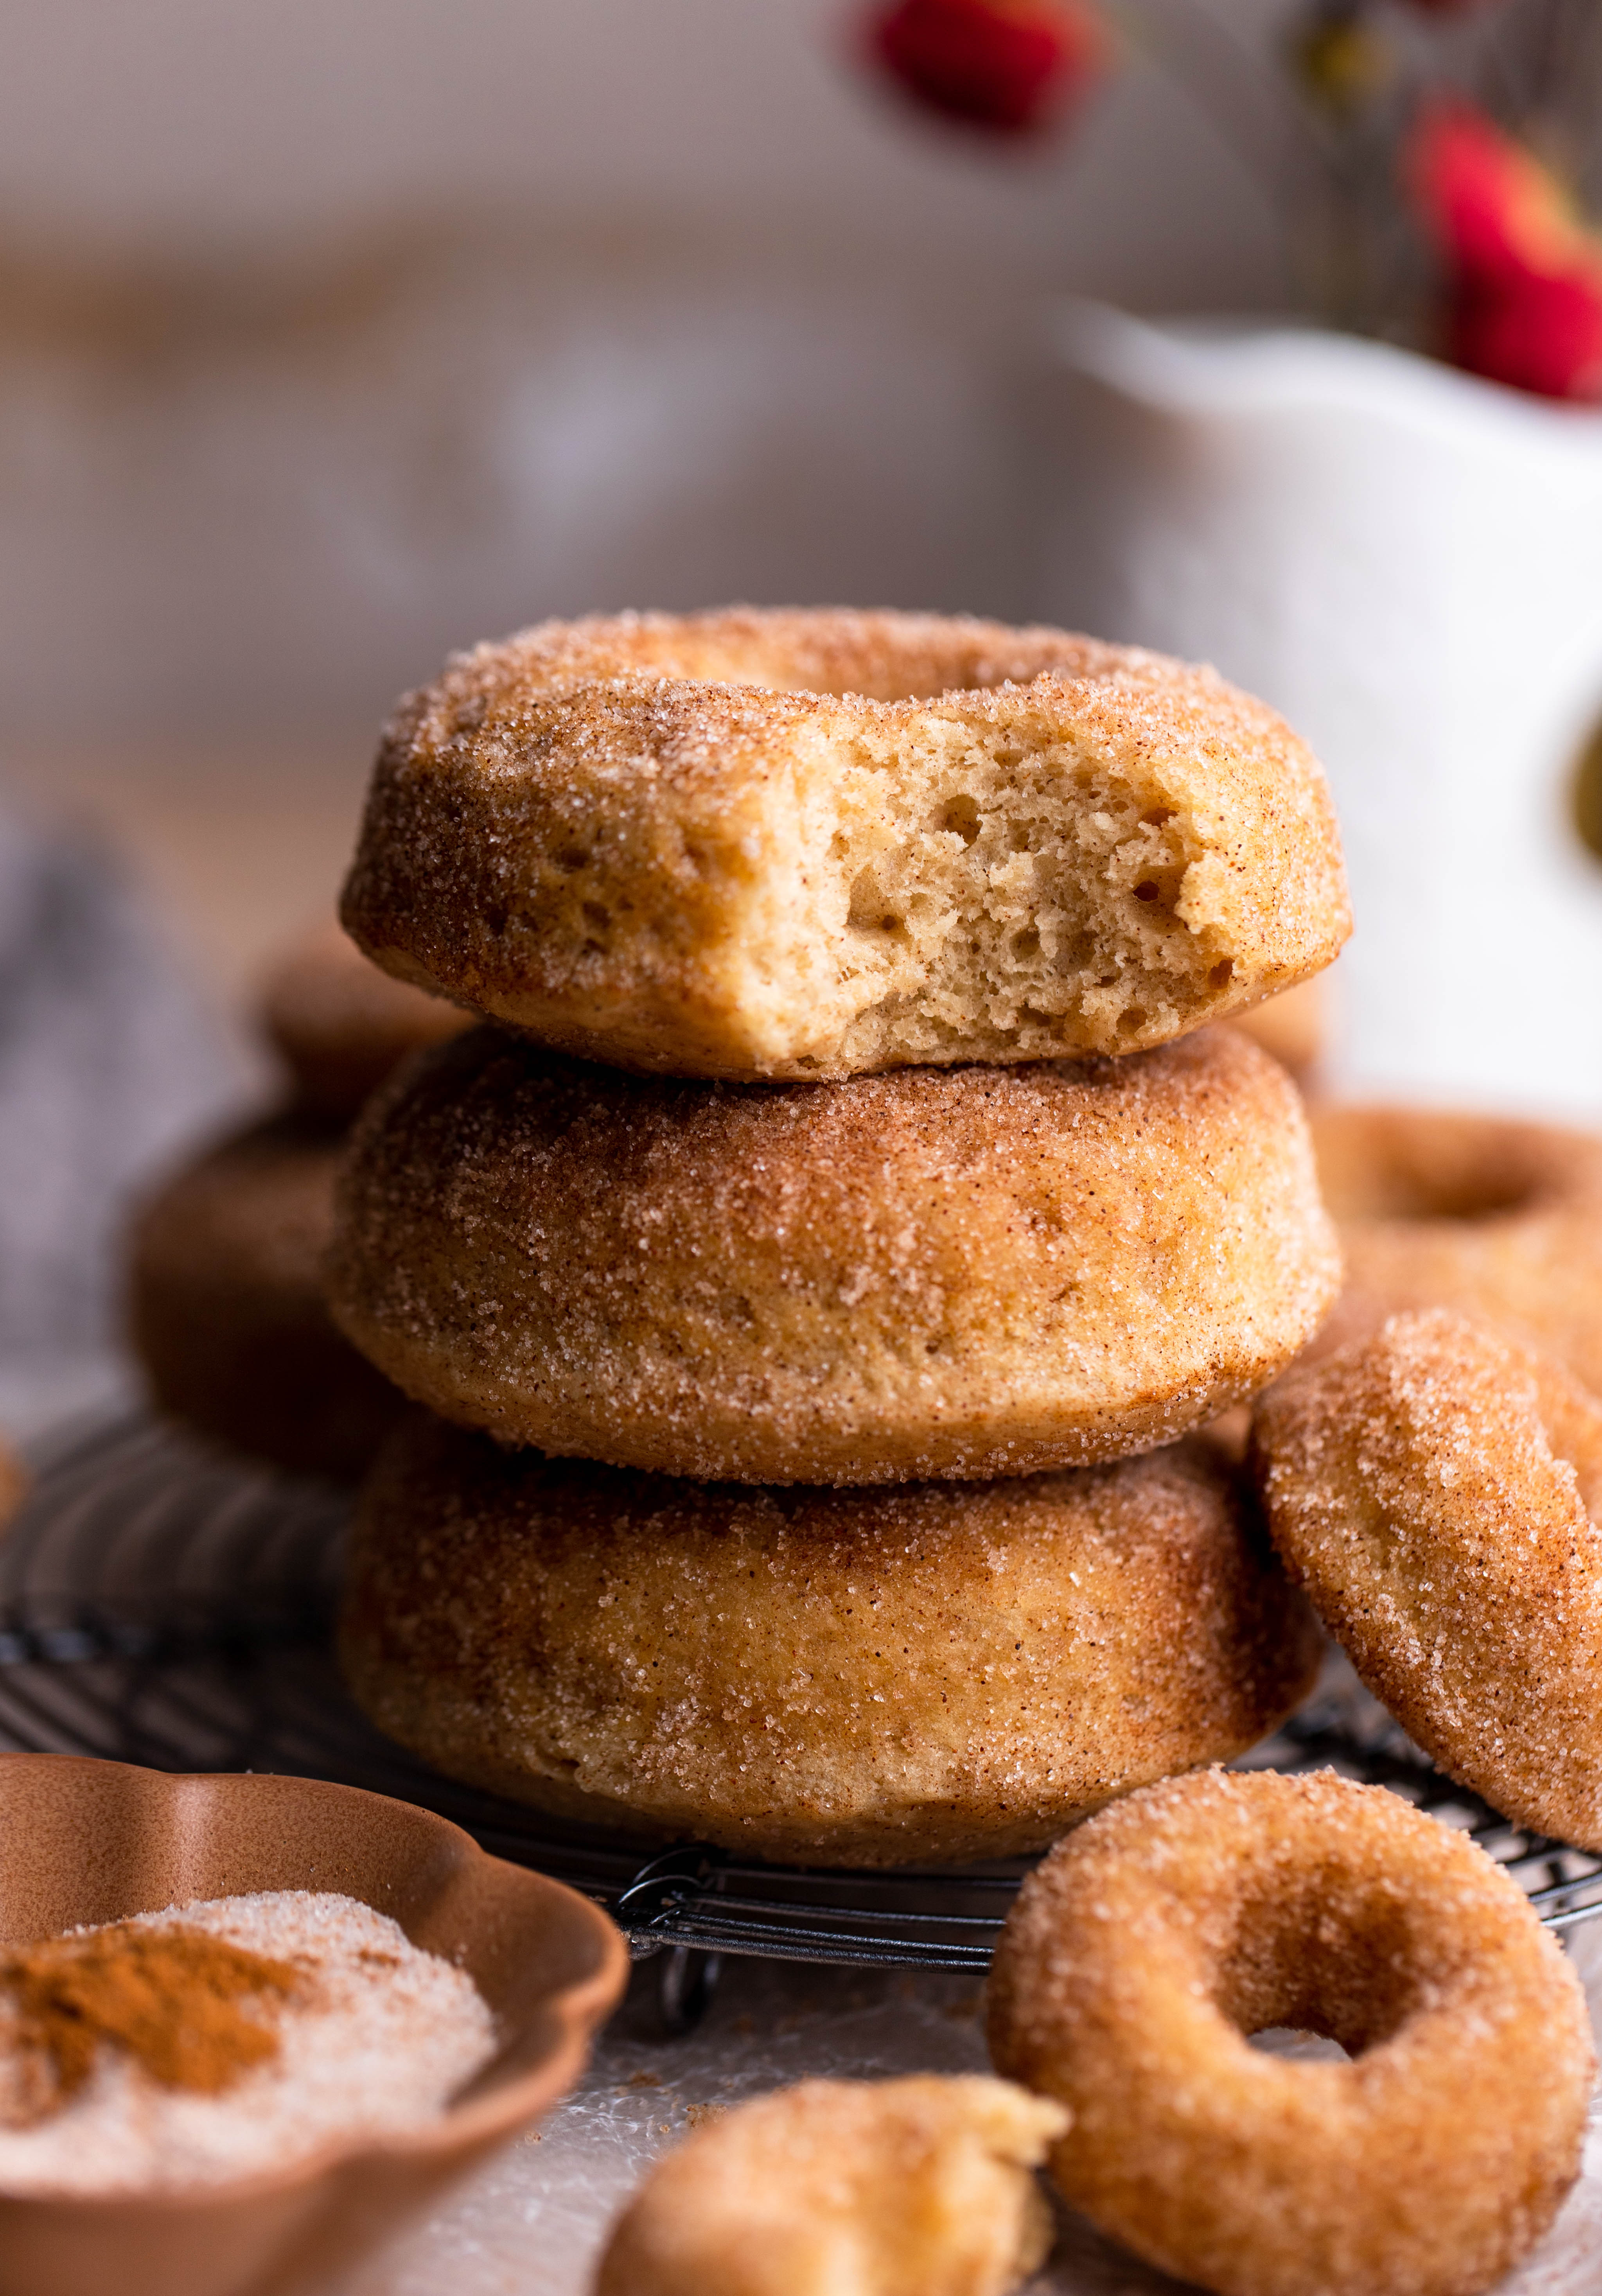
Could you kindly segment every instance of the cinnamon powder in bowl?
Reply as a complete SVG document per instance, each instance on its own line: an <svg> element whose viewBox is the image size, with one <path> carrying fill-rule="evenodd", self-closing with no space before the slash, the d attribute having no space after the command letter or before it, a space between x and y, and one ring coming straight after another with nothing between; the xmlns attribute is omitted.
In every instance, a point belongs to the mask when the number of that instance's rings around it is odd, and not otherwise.
<svg viewBox="0 0 1602 2296"><path fill-rule="evenodd" d="M0 1755L0 2295L272 2296L314 2285L391 2231L555 2101L580 2070L593 2030L619 1998L628 1971L623 1940L602 1912L566 1888L489 1857L446 1820L382 1796L316 1782L262 1776L176 1776L71 1757Z"/></svg>

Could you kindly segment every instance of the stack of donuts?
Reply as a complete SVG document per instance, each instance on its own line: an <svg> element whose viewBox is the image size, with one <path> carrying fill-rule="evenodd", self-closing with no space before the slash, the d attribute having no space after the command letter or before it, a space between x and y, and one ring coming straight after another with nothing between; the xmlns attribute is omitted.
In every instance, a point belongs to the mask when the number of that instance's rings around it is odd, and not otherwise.
<svg viewBox="0 0 1602 2296"><path fill-rule="evenodd" d="M384 738L341 915L356 944L387 973L481 1015L485 1025L412 1059L366 1105L342 1170L326 1286L336 1323L386 1378L425 1406L386 1446L359 1502L341 1644L349 1682L378 1725L451 1775L644 1838L694 1837L785 1861L877 1865L1029 1851L1130 1789L1244 1751L1279 1722L1309 1686L1319 1639L1205 1428L1280 1374L1327 1315L1340 1277L1300 1097L1278 1065L1229 1021L1326 966L1349 930L1337 832L1318 764L1275 715L1208 672L1050 630L892 613L739 612L549 624L465 655L403 705Z"/></svg>

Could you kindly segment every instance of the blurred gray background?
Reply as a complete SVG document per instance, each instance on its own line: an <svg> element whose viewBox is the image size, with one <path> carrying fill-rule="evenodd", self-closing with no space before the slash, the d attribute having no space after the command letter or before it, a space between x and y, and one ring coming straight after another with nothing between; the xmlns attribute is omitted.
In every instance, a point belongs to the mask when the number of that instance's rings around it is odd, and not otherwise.
<svg viewBox="0 0 1602 2296"><path fill-rule="evenodd" d="M1034 151L983 149L900 111L854 65L855 9L829 0L12 0L0 75L0 731L16 775L74 787L114 765L144 772L158 812L202 802L205 777L289 771L316 789L360 758L395 690L430 673L447 647L543 614L609 606L842 598L1021 614L1030 609L1030 473L1024 398L1042 294L1069 285L1150 309L1260 308L1283 297L1275 218L1204 111L1140 52L1068 136ZM1141 19L1182 70L1204 0L1152 0ZM1230 0L1217 12L1251 30L1273 21L1267 0Z"/></svg>

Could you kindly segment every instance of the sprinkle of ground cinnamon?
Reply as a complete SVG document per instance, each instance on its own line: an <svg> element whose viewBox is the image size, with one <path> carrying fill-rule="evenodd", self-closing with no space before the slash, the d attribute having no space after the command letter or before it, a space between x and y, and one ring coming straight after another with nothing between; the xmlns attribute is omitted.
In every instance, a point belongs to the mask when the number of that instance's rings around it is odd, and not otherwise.
<svg viewBox="0 0 1602 2296"><path fill-rule="evenodd" d="M301 1973L289 1963L266 1957L215 1935L178 1927L155 1930L123 1923L57 1938L0 1956L0 1989L12 2005L14 2041L26 2070L0 2112L8 2126L31 2126L55 2112L86 2084L105 2046L125 2052L162 2087L219 2095L251 2068L277 2054L277 2035L250 2005L292 1997L302 1986Z"/></svg>

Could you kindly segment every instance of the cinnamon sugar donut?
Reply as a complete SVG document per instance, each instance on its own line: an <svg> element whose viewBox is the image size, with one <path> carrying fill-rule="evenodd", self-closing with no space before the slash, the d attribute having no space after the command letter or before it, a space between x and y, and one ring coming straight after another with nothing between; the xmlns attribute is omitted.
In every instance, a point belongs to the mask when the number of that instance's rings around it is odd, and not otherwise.
<svg viewBox="0 0 1602 2296"><path fill-rule="evenodd" d="M0 1534L4 1531L21 1505L29 1488L30 1479L21 1463L5 1442L0 1439Z"/></svg>
<svg viewBox="0 0 1602 2296"><path fill-rule="evenodd" d="M1368 1685L1442 1767L1510 1818L1538 1832L1602 1849L1602 1406L1557 1365L1506 1336L1441 1310L1392 1318L1376 1334L1287 1379L1258 1407L1253 1452L1275 1543Z"/></svg>
<svg viewBox="0 0 1602 2296"><path fill-rule="evenodd" d="M310 1115L342 1124L354 1117L371 1093L410 1051L446 1040L471 1025L470 1014L384 972L366 958L335 923L308 935L280 959L264 983L260 1011L263 1029L290 1070L299 1106Z"/></svg>
<svg viewBox="0 0 1602 2296"><path fill-rule="evenodd" d="M1235 1030L1218 1029L1121 1062L903 1071L831 1086L735 1086L640 1078L579 1064L489 1030L424 1055L368 1107L343 1175L327 1286L336 1320L388 1376L430 1407L514 1443L690 1477L853 1483L1031 1472L1123 1456L1171 1439L1258 1390L1287 1362L1325 1314L1338 1281L1338 1257L1317 1192L1300 1098L1284 1073Z"/></svg>
<svg viewBox="0 0 1602 2296"><path fill-rule="evenodd" d="M1564 1955L1516 1886L1475 1844L1387 1792L1336 1778L1210 1773L1159 1784L1115 1804L1069 1837L1026 1882L1006 1925L988 1988L992 2054L999 2070L1064 2104L1074 2120L1051 2157L1054 2179L1072 2205L1162 2270L1227 2296L1471 2296L1496 2281L1544 2233L1577 2173L1595 2062L1583 1993ZM1302 2062L1252 2049L1251 2034L1282 2027L1311 2029L1341 2043L1351 2062Z"/></svg>
<svg viewBox="0 0 1602 2296"><path fill-rule="evenodd" d="M1319 971L1348 936L1350 920L1334 815L1320 767L1278 718L1207 670L1053 630L891 612L740 611L546 624L455 660L437 683L406 700L384 737L341 914L355 939L383 968L576 1054L645 1070L731 1078L839 1078L914 1063L1016 1061L1150 1048Z"/></svg>
<svg viewBox="0 0 1602 2296"><path fill-rule="evenodd" d="M167 1183L138 1214L132 1231L128 1288L130 1337L159 1406L228 1446L295 1471L355 1480L404 1406L398 1392L334 1329L322 1300L321 1262L330 1237L341 1137L306 1119L288 1116L260 1124L222 1142Z"/></svg>
<svg viewBox="0 0 1602 2296"><path fill-rule="evenodd" d="M1494 1117L1409 1108L1353 1107L1320 1110L1313 1118L1315 1148L1327 1202L1341 1227L1348 1281L1339 1311L1311 1352L1326 1354L1399 1311L1442 1306L1503 1327L1556 1357L1586 1385L1602 1395L1602 1137L1573 1130Z"/></svg>
<svg viewBox="0 0 1602 2296"><path fill-rule="evenodd" d="M340 1644L346 1678L371 1720L447 1774L551 1811L658 1838L685 1836L784 1861L868 1866L1008 1854L1042 1847L1088 1809L1150 1778L1244 1750L1277 1726L1310 1687L1322 1645L1230 1478L1204 1451L1183 1446L1109 1468L981 1485L941 1483L882 1492L698 1485L519 1454L419 1414L382 1453L358 1505Z"/></svg>
<svg viewBox="0 0 1602 2296"><path fill-rule="evenodd" d="M692 2136L657 2163L615 2226L595 2282L595 2296L1006 2296L1043 2262L1053 2240L1052 2218L1031 2173L1066 2120L1060 2108L993 2079L917 2077L880 2081L810 2080L746 2103Z"/></svg>

